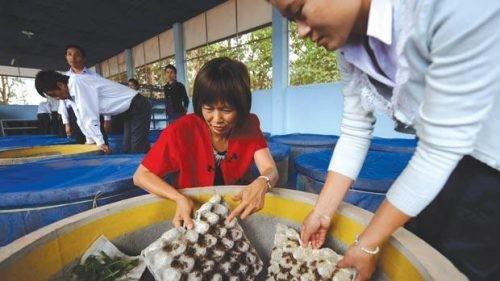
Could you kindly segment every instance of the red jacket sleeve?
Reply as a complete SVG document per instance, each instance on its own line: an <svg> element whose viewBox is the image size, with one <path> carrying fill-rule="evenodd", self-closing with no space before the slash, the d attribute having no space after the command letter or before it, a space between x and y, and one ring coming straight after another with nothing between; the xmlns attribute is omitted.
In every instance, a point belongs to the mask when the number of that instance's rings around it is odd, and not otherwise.
<svg viewBox="0 0 500 281"><path fill-rule="evenodd" d="M173 126L169 126L163 131L158 139L142 161L142 165L146 167L150 171L160 177L164 177L168 173L178 170L176 150L173 146L173 140L175 137L175 133L173 129Z"/></svg>

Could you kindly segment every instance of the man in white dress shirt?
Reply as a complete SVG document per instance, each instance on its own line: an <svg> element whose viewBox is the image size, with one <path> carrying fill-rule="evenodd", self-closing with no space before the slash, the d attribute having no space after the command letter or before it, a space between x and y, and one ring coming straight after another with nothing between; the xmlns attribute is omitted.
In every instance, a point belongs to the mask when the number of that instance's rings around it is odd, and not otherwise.
<svg viewBox="0 0 500 281"><path fill-rule="evenodd" d="M369 279L374 270L379 249L391 234L413 217L411 229L447 257L472 280L500 280L500 171L500 38L500 1L485 0L269 0L287 18L297 23L299 35L310 39L329 50L338 50L338 60L343 79L344 108L340 138L336 145L325 184L314 209L304 221L301 236L304 243L311 241L314 247L321 247L330 226L330 219L360 171L370 144L375 119L373 111L385 113L394 118L399 129L413 128L419 140L415 153L408 165L391 187L384 201L367 227L345 254L339 266L356 268L359 274L356 281Z"/></svg>
<svg viewBox="0 0 500 281"><path fill-rule="evenodd" d="M146 153L149 149L149 131L151 115L151 106L148 99L139 94L134 90L120 84L95 75L78 75L67 76L56 72L52 70L45 70L40 72L36 75L35 82L35 86L38 92L44 96L50 96L62 100L68 100L75 103L76 108L75 113L79 127L81 128L87 139L87 143L95 143L103 152L108 153L110 149L105 143L100 127L99 115L108 115L112 116L124 113L124 138L123 149L125 153Z"/></svg>
<svg viewBox="0 0 500 281"><path fill-rule="evenodd" d="M86 56L86 52L80 45L71 44L66 46L65 51L65 58L70 68L66 73L67 77L75 74L90 75L99 75L93 71L85 67ZM75 137L77 143L85 143L85 137L78 126L77 123L73 108L74 104L69 100L60 100L58 111L62 118L62 121L65 127L66 135ZM111 116L107 115L101 116L101 131L103 135L106 143L107 141L107 135L111 130Z"/></svg>

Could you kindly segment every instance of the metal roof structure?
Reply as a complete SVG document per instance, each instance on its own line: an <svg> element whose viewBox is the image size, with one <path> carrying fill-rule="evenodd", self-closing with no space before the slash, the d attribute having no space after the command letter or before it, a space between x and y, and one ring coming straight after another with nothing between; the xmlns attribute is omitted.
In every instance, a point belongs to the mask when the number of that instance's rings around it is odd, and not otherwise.
<svg viewBox="0 0 500 281"><path fill-rule="evenodd" d="M147 1L119 0L105 0L70 1L64 0L36 1L32 0L24 1L0 0L0 66L7 66L44 69L66 69L67 65L64 56L65 46L69 44L77 44L83 47L87 54L87 65L93 65L116 54L124 49L129 48L171 27L175 22L182 22L225 1L221 0L153 0Z"/></svg>

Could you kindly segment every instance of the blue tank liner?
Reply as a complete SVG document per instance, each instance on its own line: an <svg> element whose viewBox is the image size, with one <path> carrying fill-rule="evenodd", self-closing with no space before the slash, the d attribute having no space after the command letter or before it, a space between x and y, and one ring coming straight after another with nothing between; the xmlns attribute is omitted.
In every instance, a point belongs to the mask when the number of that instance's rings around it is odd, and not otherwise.
<svg viewBox="0 0 500 281"><path fill-rule="evenodd" d="M393 152L412 153L414 152L417 144L417 139L393 139L374 137L371 142L370 151L382 151Z"/></svg>
<svg viewBox="0 0 500 281"><path fill-rule="evenodd" d="M387 191L395 180L407 165L412 156L412 153L405 153L374 151L369 151L359 176L346 196L345 201L371 211L375 211L383 200ZM327 169L333 152L329 151L305 154L298 157L295 161L296 167L299 174L296 189L315 193L319 193L326 179Z"/></svg>
<svg viewBox="0 0 500 281"><path fill-rule="evenodd" d="M0 151L13 149L20 148L32 147L37 146L58 145L63 144L74 144L75 140L71 138L65 138L59 137L55 135L21 135L17 136L12 136L0 137Z"/></svg>
<svg viewBox="0 0 500 281"><path fill-rule="evenodd" d="M91 156L46 160L38 162L12 166L4 166L0 168L0 246L4 245L19 237L46 225L83 211L90 209L95 205L102 205L146 193L133 185L132 176L144 156L138 153L137 155Z"/></svg>
<svg viewBox="0 0 500 281"><path fill-rule="evenodd" d="M276 135L270 137L270 142L275 142L288 145L290 146L291 150L289 161L287 187L294 189L296 184L297 173L295 167L295 158L303 154L308 153L320 151L332 151L338 139L338 136L330 135L306 134L289 134L287 135Z"/></svg>

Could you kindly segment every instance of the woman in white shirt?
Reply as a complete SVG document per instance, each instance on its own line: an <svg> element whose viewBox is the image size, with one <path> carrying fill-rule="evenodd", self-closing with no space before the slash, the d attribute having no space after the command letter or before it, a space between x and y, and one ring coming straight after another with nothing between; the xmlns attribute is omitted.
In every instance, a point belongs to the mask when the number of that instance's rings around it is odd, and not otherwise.
<svg viewBox="0 0 500 281"><path fill-rule="evenodd" d="M500 229L500 111L500 34L496 31L500 25L500 2L484 0L473 1L459 0L350 0L270 0L284 16L297 22L299 34L330 50L338 50L339 63L343 76L344 110L340 137L330 164L328 176L314 209L304 221L301 234L302 241L318 248L323 244L332 216L359 172L368 150L375 120L373 111L384 112L395 119L397 128L409 131L414 130L420 141L411 161L389 190L387 198L378 210L368 226L359 236L358 243L350 247L339 266L354 266L359 272L357 280L369 279L375 268L376 254L383 243L397 229L413 217L413 231L444 254L472 280L500 280L500 241L494 237Z"/></svg>

